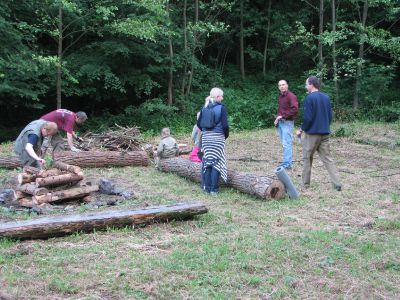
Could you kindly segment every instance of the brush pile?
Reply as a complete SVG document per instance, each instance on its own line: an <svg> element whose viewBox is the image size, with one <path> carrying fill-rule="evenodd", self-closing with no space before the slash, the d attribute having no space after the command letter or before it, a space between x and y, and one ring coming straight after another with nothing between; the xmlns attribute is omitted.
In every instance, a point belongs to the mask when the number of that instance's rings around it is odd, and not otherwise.
<svg viewBox="0 0 400 300"><path fill-rule="evenodd" d="M102 150L117 151L136 151L141 150L141 144L143 144L143 139L141 135L140 131L138 127L125 127L115 124L115 126L110 128L108 131L101 133L88 133L83 136L83 142L77 143L76 147L88 151Z"/></svg>
<svg viewBox="0 0 400 300"><path fill-rule="evenodd" d="M26 207L32 207L51 204L72 199L81 199L86 202L90 202L91 200L90 193L100 190L99 189L98 185L92 185L89 183L84 183L84 174L79 167L56 161L53 164L53 168L48 170L42 170L31 167L24 167L23 172L17 175L18 185L15 194L17 200L20 205Z"/></svg>

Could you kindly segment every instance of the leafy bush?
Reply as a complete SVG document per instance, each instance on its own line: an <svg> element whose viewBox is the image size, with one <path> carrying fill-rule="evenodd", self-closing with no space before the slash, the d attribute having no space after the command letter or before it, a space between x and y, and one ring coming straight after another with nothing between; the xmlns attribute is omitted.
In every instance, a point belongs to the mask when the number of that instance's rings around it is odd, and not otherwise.
<svg viewBox="0 0 400 300"><path fill-rule="evenodd" d="M349 124L343 124L339 126L332 134L333 137L349 137L354 135L355 133L355 131L353 125Z"/></svg>

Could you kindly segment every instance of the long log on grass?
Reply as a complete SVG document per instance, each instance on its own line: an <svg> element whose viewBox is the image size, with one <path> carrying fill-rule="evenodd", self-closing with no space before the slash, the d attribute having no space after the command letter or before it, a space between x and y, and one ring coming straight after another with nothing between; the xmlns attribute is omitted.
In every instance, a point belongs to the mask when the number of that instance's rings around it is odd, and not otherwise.
<svg viewBox="0 0 400 300"><path fill-rule="evenodd" d="M228 169L228 180L226 185L237 189L245 193L256 196L263 199L280 199L284 197L286 192L283 183L280 181L267 176L262 176L254 174L234 171ZM170 158L168 159L160 159L158 165L158 169L165 172L172 172L196 182L201 182L201 164L193 162L189 160L181 158ZM220 180L220 184L224 184L222 180Z"/></svg>
<svg viewBox="0 0 400 300"><path fill-rule="evenodd" d="M18 157L12 156L8 156L10 157L0 157L0 168L4 168L13 169L20 167L22 167L22 165Z"/></svg>
<svg viewBox="0 0 400 300"><path fill-rule="evenodd" d="M145 151L133 151L129 152L109 151L88 151L80 152L62 151L54 152L54 160L77 166L84 167L94 167L117 166L148 166L148 159L147 155Z"/></svg>
<svg viewBox="0 0 400 300"><path fill-rule="evenodd" d="M73 188L66 190L52 192L42 195L37 195L32 198L33 199L39 204L44 203L50 203L59 201L63 200L72 199L82 198L89 195L91 192L95 192L99 190L99 189L98 185L93 185L89 186L86 186Z"/></svg>
<svg viewBox="0 0 400 300"><path fill-rule="evenodd" d="M61 216L55 216L39 218L33 220L6 222L8 223L0 223L0 237L5 237L19 239L31 239L46 238L65 235L75 232L91 232L94 230L101 230L110 227L122 227L143 224L148 224L162 222L167 222L173 220L183 220L191 218L196 215L207 213L208 210L203 203L179 203L177 204L151 207L135 210L127 210L109 211Z"/></svg>

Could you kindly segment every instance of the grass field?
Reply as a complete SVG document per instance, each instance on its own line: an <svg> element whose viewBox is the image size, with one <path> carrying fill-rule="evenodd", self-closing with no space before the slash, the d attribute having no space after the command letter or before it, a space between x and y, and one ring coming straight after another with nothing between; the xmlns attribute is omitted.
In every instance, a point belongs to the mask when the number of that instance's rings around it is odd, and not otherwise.
<svg viewBox="0 0 400 300"><path fill-rule="evenodd" d="M217 198L203 194L197 184L171 174L161 173L151 167L84 169L85 175L94 180L104 177L135 193L135 198L119 201L119 207L139 207L187 201L201 201L207 205L209 212L192 220L118 229L112 228L105 231L88 234L78 233L65 237L46 240L18 241L0 239L0 298L11 299L399 299L400 291L400 124L355 124L335 124L330 146L345 188L340 192L335 191L330 184L328 175L317 155L314 161L311 188L302 190L299 186L301 179L301 145L294 144L294 168L289 174L301 193L301 198L296 200L264 201L228 188L222 188ZM275 129L248 132L232 133L226 145L228 168L271 176L282 155L281 146ZM0 222L38 217L26 212L11 213L0 207ZM0 169L0 185L12 189L17 171ZM75 213L92 209L82 205L72 208ZM10 145L2 145L1 153L8 156ZM189 143L189 137L179 136L178 143ZM237 160L251 157L259 162Z"/></svg>

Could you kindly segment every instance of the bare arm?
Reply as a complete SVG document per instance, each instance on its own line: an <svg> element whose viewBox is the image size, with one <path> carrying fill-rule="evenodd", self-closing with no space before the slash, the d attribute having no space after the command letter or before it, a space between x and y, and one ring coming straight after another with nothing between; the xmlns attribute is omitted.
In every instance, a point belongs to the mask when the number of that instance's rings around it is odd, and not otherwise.
<svg viewBox="0 0 400 300"><path fill-rule="evenodd" d="M35 152L33 148L33 145L29 143L27 143L25 147L25 149L29 155L31 157L35 160L39 162L40 164L44 164L45 163L44 159L40 158Z"/></svg>

